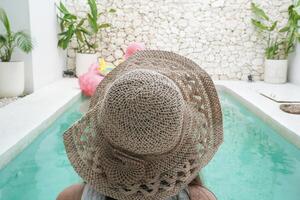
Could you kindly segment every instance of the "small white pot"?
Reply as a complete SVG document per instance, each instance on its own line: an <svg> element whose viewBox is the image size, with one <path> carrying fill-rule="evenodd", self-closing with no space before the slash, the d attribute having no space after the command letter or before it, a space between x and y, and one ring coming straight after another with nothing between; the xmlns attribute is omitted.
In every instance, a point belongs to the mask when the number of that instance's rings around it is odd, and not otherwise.
<svg viewBox="0 0 300 200"><path fill-rule="evenodd" d="M278 84L285 83L287 80L288 61L289 60L272 60L267 59L266 58L265 63L264 82Z"/></svg>
<svg viewBox="0 0 300 200"><path fill-rule="evenodd" d="M98 58L97 55L98 54L88 54L76 53L76 73L77 77L78 77L83 74L87 72L92 64L96 63Z"/></svg>
<svg viewBox="0 0 300 200"><path fill-rule="evenodd" d="M24 91L24 62L0 62L0 97L14 97L22 95Z"/></svg>

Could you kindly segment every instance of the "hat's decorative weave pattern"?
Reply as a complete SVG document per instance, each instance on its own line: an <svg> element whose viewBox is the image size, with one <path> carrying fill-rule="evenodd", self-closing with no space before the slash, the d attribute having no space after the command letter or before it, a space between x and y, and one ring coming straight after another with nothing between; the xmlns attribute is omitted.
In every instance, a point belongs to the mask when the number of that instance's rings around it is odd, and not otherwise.
<svg viewBox="0 0 300 200"><path fill-rule="evenodd" d="M112 71L102 82L98 87L96 93L92 98L89 112L65 133L64 140L68 156L75 169L83 179L98 191L108 196L121 200L164 199L176 194L190 182L197 174L200 169L207 164L217 150L223 139L222 128L222 118L220 106L215 87L206 72L193 62L183 57L173 53L160 51L140 51Z"/></svg>

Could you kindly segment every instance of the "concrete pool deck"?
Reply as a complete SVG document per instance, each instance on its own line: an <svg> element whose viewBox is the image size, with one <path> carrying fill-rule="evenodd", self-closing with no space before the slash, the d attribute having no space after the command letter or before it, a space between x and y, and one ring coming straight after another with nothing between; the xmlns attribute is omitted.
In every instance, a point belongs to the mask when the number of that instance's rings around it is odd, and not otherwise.
<svg viewBox="0 0 300 200"><path fill-rule="evenodd" d="M34 93L16 101L0 109L0 169L4 167L8 163L24 149L28 145L45 129L62 113L75 101L80 97L81 93L76 78L65 78L39 90ZM225 90L237 98L253 112L257 114L262 119L289 141L300 148L300 115L294 115L285 113L279 109L279 104L259 94L259 91L263 89L270 91L281 89L282 91L286 91L292 88L300 93L300 86L289 84L275 85L258 82L251 83L242 81L214 81L219 88Z"/></svg>
<svg viewBox="0 0 300 200"><path fill-rule="evenodd" d="M65 78L38 90L35 92L4 107L0 108L0 169L4 167L8 163L24 149L29 144L38 136L38 134L48 127L61 113L65 111L67 107L80 97L81 93L77 83L77 79L73 78Z"/></svg>
<svg viewBox="0 0 300 200"><path fill-rule="evenodd" d="M270 84L260 81L256 82L234 81L215 81L215 84L220 88L231 94L244 104L249 109L257 115L264 121L274 129L278 132L291 143L300 148L300 115L291 114L283 112L279 107L281 104L266 97L260 94L262 92L269 92L275 94L279 97L289 100L300 100L300 86L293 84L289 83L283 84Z"/></svg>

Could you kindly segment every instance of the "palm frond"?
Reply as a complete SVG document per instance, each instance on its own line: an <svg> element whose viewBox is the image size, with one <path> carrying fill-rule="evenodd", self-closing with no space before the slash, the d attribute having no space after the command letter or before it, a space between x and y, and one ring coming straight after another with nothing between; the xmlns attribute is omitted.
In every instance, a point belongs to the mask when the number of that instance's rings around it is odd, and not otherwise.
<svg viewBox="0 0 300 200"><path fill-rule="evenodd" d="M269 31L273 31L277 26L277 21L276 21L269 27Z"/></svg>
<svg viewBox="0 0 300 200"><path fill-rule="evenodd" d="M0 8L0 21L3 23L4 27L5 28L8 35L11 34L11 30L9 20L7 15L4 9L2 8Z"/></svg>
<svg viewBox="0 0 300 200"><path fill-rule="evenodd" d="M269 27L261 22L257 20L253 19L251 19L252 24L257 28L263 31L268 30L269 30Z"/></svg>
<svg viewBox="0 0 300 200"><path fill-rule="evenodd" d="M76 30L75 30L73 26L72 27L68 27L70 28L66 31L59 34L60 38L58 42L58 46L65 50L69 46L69 42L70 43L72 38L75 33Z"/></svg>
<svg viewBox="0 0 300 200"><path fill-rule="evenodd" d="M269 21L269 18L266 14L263 9L262 9L257 5L255 3L251 3L251 9L254 14L258 17L266 20Z"/></svg>
<svg viewBox="0 0 300 200"><path fill-rule="evenodd" d="M67 8L66 8L62 2L61 1L57 7L60 12L64 14L70 14L70 13Z"/></svg>
<svg viewBox="0 0 300 200"><path fill-rule="evenodd" d="M97 33L99 29L98 30L97 19L93 18L93 17L89 12L87 15L88 19L87 17L90 26L93 32L96 33Z"/></svg>
<svg viewBox="0 0 300 200"><path fill-rule="evenodd" d="M111 27L111 24L109 23L103 23L99 25L99 29L102 29Z"/></svg>
<svg viewBox="0 0 300 200"><path fill-rule="evenodd" d="M98 27L97 23L98 19L98 12L97 5L95 0L88 0L88 2L90 9L90 13L87 14L87 18L90 25L92 29L95 34L98 33Z"/></svg>
<svg viewBox="0 0 300 200"><path fill-rule="evenodd" d="M94 19L97 19L98 13L97 5L95 0L88 0L88 3L90 8L91 14Z"/></svg>
<svg viewBox="0 0 300 200"><path fill-rule="evenodd" d="M32 39L29 34L28 34L23 31L20 31L14 34L14 38L16 43L16 46L26 53L30 53L28 52L32 51L33 47Z"/></svg>
<svg viewBox="0 0 300 200"><path fill-rule="evenodd" d="M6 44L7 44L7 39L6 35L4 35L0 34L0 47L1 47Z"/></svg>

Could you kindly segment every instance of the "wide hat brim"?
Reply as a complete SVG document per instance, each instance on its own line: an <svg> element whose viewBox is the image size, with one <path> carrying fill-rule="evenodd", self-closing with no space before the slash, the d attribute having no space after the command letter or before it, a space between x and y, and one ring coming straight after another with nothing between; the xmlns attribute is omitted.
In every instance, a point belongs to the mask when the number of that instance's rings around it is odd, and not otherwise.
<svg viewBox="0 0 300 200"><path fill-rule="evenodd" d="M84 116L65 132L64 137L64 143L68 157L76 172L88 183L96 190L105 195L119 200L165 199L171 196L175 195L197 176L199 170L209 162L219 147L223 140L222 113L217 93L214 85L209 75L194 62L186 58L174 53L164 51L146 50L137 53L121 64L108 74L97 88L96 94L92 97L89 110ZM175 149L168 153L154 158L144 159L130 159L124 163L118 159L115 159L115 152L111 150L110 146L104 136L105 129L101 128L101 124L95 122L101 121L100 117L105 117L98 113L101 108L104 97L110 87L116 79L125 73L138 69L153 70L166 76L175 82L182 92L187 107L187 111L184 117L182 132L182 138L179 145ZM134 177L139 177L136 182Z"/></svg>

